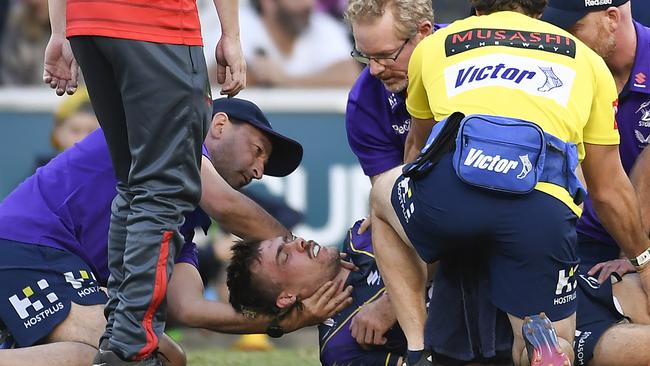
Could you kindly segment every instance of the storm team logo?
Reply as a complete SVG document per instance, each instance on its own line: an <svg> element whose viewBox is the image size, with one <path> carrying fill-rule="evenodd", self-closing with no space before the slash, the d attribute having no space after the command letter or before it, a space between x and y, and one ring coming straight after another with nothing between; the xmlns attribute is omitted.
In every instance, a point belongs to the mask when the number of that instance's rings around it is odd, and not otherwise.
<svg viewBox="0 0 650 366"><path fill-rule="evenodd" d="M646 128L650 127L650 99L648 101L641 103L635 113L635 114L640 115L638 123L638 127L642 127ZM634 131L635 137L640 144L640 147L644 147L650 143L650 135L646 136L643 132L635 128Z"/></svg>
<svg viewBox="0 0 650 366"><path fill-rule="evenodd" d="M639 126L646 127L650 127L650 100L640 104L639 108L636 110L635 114L639 114L640 112L641 116L639 122Z"/></svg>

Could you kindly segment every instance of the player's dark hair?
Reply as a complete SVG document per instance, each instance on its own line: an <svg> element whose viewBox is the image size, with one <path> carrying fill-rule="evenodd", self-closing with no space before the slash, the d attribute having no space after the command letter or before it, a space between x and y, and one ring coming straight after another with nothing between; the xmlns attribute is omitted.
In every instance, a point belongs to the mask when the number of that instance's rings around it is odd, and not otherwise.
<svg viewBox="0 0 650 366"><path fill-rule="evenodd" d="M276 286L268 281L263 281L261 277L252 273L251 268L256 262L261 264L261 253L260 249L261 241L238 241L232 247L232 256L231 261L227 269L227 285L230 290L229 301L235 310L241 313L255 313L271 315L275 315L279 314L281 309L276 306L276 301L279 291Z"/></svg>
<svg viewBox="0 0 650 366"><path fill-rule="evenodd" d="M500 11L519 11L531 17L535 17L543 13L543 11L547 3L547 0L470 0L471 5L479 12L483 14L488 14Z"/></svg>

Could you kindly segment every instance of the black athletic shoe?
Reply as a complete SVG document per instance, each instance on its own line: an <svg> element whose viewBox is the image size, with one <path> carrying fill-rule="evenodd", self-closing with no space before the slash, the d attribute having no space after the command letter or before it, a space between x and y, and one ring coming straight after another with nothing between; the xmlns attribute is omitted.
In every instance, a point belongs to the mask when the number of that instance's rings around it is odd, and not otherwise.
<svg viewBox="0 0 650 366"><path fill-rule="evenodd" d="M406 357L402 358L404 359L402 366L433 366L437 365L433 359L431 352L427 351L423 351L421 356L419 360L417 362L413 364L409 364L407 359Z"/></svg>
<svg viewBox="0 0 650 366"><path fill-rule="evenodd" d="M123 360L112 351L108 349L108 339L102 339L98 352L93 361L93 366L162 366L162 362L157 358L157 351L145 359L137 361L127 361Z"/></svg>

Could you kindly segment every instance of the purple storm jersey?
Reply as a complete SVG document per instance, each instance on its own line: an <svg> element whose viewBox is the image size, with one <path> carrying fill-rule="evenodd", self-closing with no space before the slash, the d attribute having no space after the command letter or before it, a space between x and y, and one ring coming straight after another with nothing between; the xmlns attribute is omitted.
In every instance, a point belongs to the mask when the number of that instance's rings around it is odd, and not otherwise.
<svg viewBox="0 0 650 366"><path fill-rule="evenodd" d="M398 165L402 164L405 141L410 127L411 118L406 109L404 93L393 93L388 91L380 80L370 74L368 66L366 67L355 83L349 94L346 112L346 128L349 145L357 157L365 175L372 177L388 170Z"/></svg>
<svg viewBox="0 0 650 366"><path fill-rule="evenodd" d="M397 324L384 335L388 341L384 346L375 347L369 350L362 349L352 336L349 328L352 318L359 310L361 306L377 299L385 292L385 286L377 268L371 243L371 237L369 229L361 235L356 234L362 221L357 221L348 234L342 250L355 265L359 267L359 271L350 273L345 285L353 285L352 303L338 314L317 326L319 331L320 359L323 366L341 365L397 365L398 360L406 351L406 340L400 328Z"/></svg>
<svg viewBox="0 0 650 366"><path fill-rule="evenodd" d="M352 151L356 156L365 174L369 177L375 176L403 163L404 146L411 122L411 118L406 109L404 93L393 93L387 90L381 81L370 74L367 66L357 79L348 96L345 120L348 141ZM446 26L446 24L435 24L434 31Z"/></svg>
<svg viewBox="0 0 650 366"><path fill-rule="evenodd" d="M99 128L81 141L51 160L48 164L40 168L22 183L0 203L0 238L29 244L46 246L66 251L77 255L92 268L100 284L105 285L109 275L107 264L107 253L108 233L112 201L116 194L116 179L103 132ZM203 227L205 231L210 224L209 218L202 210L198 209L189 215L180 231L187 241L177 257L176 262L186 262L196 266L197 262L195 245L191 242L195 227ZM202 153L207 156L205 148Z"/></svg>
<svg viewBox="0 0 650 366"><path fill-rule="evenodd" d="M616 114L616 119L620 137L619 151L624 169L628 175L641 151L650 143L650 29L635 21L637 40L635 60L629 79L619 96L618 110ZM589 197L585 202L583 214L577 225L577 231L594 239L610 245L617 246L614 240L603 227L596 214ZM602 258L602 260L608 260L616 258Z"/></svg>

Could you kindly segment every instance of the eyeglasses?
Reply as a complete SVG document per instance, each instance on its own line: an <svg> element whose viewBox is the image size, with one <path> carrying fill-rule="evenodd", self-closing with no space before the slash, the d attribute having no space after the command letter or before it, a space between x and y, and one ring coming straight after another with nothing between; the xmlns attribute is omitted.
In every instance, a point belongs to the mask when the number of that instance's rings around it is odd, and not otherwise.
<svg viewBox="0 0 650 366"><path fill-rule="evenodd" d="M363 64L369 64L371 60L373 60L378 63L382 64L387 61L395 62L400 55L406 45L411 39L413 37L409 37L409 38L405 40L398 50L396 50L394 56L382 57L374 57L368 56L363 54L355 48L351 52L351 56L357 61Z"/></svg>

